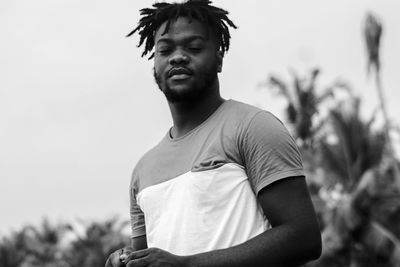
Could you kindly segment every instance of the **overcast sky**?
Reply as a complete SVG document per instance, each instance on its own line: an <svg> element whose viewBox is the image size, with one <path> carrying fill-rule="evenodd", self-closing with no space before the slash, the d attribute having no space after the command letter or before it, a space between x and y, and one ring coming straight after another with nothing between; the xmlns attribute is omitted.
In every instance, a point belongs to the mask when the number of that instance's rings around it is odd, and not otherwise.
<svg viewBox="0 0 400 267"><path fill-rule="evenodd" d="M2 0L0 7L0 236L27 223L37 224L44 215L56 222L60 220L73 220L77 218L102 220L114 214L128 219L128 188L131 171L141 155L162 138L172 123L165 99L155 86L152 75L152 61L140 58L142 49L136 48L138 38L125 38L139 19L138 9L152 5L152 0L123 0L117 1L79 0ZM223 72L220 77L222 95L267 109L280 116L285 101L259 88L271 72L289 80L288 69L292 68L302 75L314 67L321 67L322 73L319 84L322 88L340 77L348 81L365 102L365 114L377 106L377 96L373 84L367 81L365 52L361 31L366 12L371 10L381 17L385 27L382 43L383 81L390 117L398 122L400 92L399 87L400 51L400 3L395 0L342 0L330 1L308 0L276 0L272 1L250 0L215 0L214 4L230 11L232 19L240 28L232 33L231 49L225 57Z"/></svg>

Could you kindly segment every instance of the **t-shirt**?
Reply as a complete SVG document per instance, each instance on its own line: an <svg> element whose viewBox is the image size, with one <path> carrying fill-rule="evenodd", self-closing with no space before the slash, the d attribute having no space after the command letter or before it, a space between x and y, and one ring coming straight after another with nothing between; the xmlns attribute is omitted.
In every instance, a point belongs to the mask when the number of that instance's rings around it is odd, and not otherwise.
<svg viewBox="0 0 400 267"><path fill-rule="evenodd" d="M169 131L161 141L140 159L133 172L130 188L132 237L146 235L148 247L156 247L178 255L187 255L230 247L244 242L267 230L268 223L257 200L257 195L263 188L276 181L284 178L304 175L300 154L294 141L282 123L269 112L234 100L227 100L204 122L180 138L171 138Z"/></svg>

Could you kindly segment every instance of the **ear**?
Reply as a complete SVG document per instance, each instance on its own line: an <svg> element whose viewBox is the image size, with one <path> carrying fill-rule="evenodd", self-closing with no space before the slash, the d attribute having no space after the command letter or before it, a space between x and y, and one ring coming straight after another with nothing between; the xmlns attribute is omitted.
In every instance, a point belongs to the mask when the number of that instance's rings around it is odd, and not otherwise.
<svg viewBox="0 0 400 267"><path fill-rule="evenodd" d="M217 64L217 70L219 74L222 70L223 60L223 55L222 51L218 51L216 52Z"/></svg>

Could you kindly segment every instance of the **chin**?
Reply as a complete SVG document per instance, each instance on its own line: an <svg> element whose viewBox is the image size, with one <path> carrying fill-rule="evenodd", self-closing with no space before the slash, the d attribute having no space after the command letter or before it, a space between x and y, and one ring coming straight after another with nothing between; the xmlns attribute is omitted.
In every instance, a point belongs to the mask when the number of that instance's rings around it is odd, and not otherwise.
<svg viewBox="0 0 400 267"><path fill-rule="evenodd" d="M169 102L174 103L179 103L192 102L198 99L198 94L188 93L190 92L185 92L166 91L164 94Z"/></svg>
<svg viewBox="0 0 400 267"><path fill-rule="evenodd" d="M168 92L173 94L182 95L191 94L195 89L193 87L186 85L173 85L175 86L170 86L165 89L165 92Z"/></svg>
<svg viewBox="0 0 400 267"><path fill-rule="evenodd" d="M174 103L183 103L188 102L198 101L202 94L197 90L193 88L189 88L185 86L173 86L175 87L163 89L163 92L169 102Z"/></svg>
<svg viewBox="0 0 400 267"><path fill-rule="evenodd" d="M211 93L212 85L216 78L212 79L207 79L206 77L200 82L194 80L190 80L179 82L173 82L166 80L162 81L158 80L157 84L160 89L164 94L170 103L192 103L197 102L202 99L207 97Z"/></svg>

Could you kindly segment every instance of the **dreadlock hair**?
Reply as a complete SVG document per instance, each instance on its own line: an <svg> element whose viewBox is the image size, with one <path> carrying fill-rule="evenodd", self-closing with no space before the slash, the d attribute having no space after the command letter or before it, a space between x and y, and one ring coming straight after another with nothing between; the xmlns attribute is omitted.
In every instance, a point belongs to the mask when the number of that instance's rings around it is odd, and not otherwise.
<svg viewBox="0 0 400 267"><path fill-rule="evenodd" d="M145 43L144 48L143 57L154 49L155 42L154 38L157 30L164 22L167 22L163 35L167 33L172 22L176 21L180 17L186 17L189 19L189 23L194 19L195 19L209 26L215 31L216 38L223 55L229 49L230 41L230 34L228 26L237 29L236 25L227 17L229 13L225 10L211 5L213 1L205 0L188 0L182 3L171 3L161 2L153 4L153 8L144 8L140 10L140 14L142 17L139 22L137 27L126 36L128 37L138 32L140 36L138 47ZM150 55L149 60L154 57L154 52Z"/></svg>

